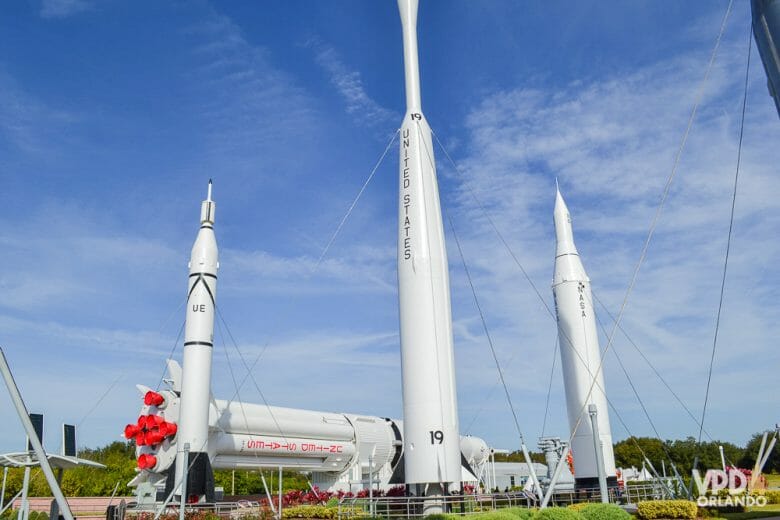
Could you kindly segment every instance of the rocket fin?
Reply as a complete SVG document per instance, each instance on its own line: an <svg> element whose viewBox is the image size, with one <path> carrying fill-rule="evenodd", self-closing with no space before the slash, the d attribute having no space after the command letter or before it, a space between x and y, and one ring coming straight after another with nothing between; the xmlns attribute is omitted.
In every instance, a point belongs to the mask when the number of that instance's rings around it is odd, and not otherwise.
<svg viewBox="0 0 780 520"><path fill-rule="evenodd" d="M182 374L182 367L176 360L172 359L167 359L167 368L169 376L171 383L171 388L174 392L179 393L181 392Z"/></svg>

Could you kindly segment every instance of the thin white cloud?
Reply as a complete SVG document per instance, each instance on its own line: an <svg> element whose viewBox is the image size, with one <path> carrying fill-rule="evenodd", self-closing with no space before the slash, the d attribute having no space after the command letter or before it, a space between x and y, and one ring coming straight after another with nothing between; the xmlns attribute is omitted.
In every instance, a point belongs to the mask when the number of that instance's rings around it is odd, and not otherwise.
<svg viewBox="0 0 780 520"><path fill-rule="evenodd" d="M44 152L48 154L62 144L70 141L68 129L79 120L75 115L59 108L50 106L26 92L16 79L0 68L0 150L6 142L16 150L29 154L40 154Z"/></svg>
<svg viewBox="0 0 780 520"><path fill-rule="evenodd" d="M552 215L555 176L560 180L574 220L575 237L596 293L616 314L674 158L705 63L694 52L614 77L545 89L522 87L494 93L483 100L468 119L471 137L460 165L467 183L455 185L456 225L502 362L515 352L544 366L515 366L509 376L518 407L527 424L538 425L543 411L555 326L470 195L473 190L526 268L544 298L549 302L554 242ZM725 42L706 92L667 205L623 322L628 332L694 410L700 413L713 335L736 156L741 95L739 75L732 72L744 67L743 40ZM722 415L739 401L725 382L736 362L759 380L769 380L778 359L771 346L780 329L770 316L780 311L767 288L776 286L770 275L780 244L767 238L780 224L780 203L771 195L778 150L766 144L780 139L776 115L765 97L763 70L753 69L734 236L716 362L708 428L738 442L771 419L761 412L766 403L756 404L747 422L734 423ZM618 337L614 346L623 356L631 374L648 383L639 385L663 436L678 437L694 432L694 425L679 406L669 404L669 396L623 337ZM633 433L652 434L612 356L606 362L608 389ZM474 308L455 248L450 247L455 316L474 316ZM559 373L554 380L553 426L560 435L566 430ZM613 416L613 427L618 438L626 433ZM599 312L607 330L612 330L605 312ZM498 416L480 417L494 427ZM472 333L481 334L473 321ZM440 158L440 167L450 167Z"/></svg>
<svg viewBox="0 0 780 520"><path fill-rule="evenodd" d="M340 258L328 258L317 264L317 258L307 256L283 257L264 251L224 250L223 257L225 265L230 265L231 273L229 277L240 281L233 289L244 292L296 294L305 293L327 293L336 290L364 291L386 293L393 293L396 287L395 274L395 251L390 248L376 248L365 246L340 250Z"/></svg>
<svg viewBox="0 0 780 520"><path fill-rule="evenodd" d="M285 156L279 151L307 146L311 137L310 129L317 127L317 115L306 91L287 73L273 65L268 48L250 43L244 36L242 29L229 17L212 12L208 18L184 31L192 40L194 58L197 64L191 75L191 83L197 103L193 110L200 117L207 132L205 154L223 171L253 174L252 181L261 176L269 177L281 171L295 171L295 165L306 158L300 154L289 154L284 162L277 159Z"/></svg>
<svg viewBox="0 0 780 520"><path fill-rule="evenodd" d="M41 17L46 18L64 18L89 9L91 5L87 0L42 0L40 14Z"/></svg>
<svg viewBox="0 0 780 520"><path fill-rule="evenodd" d="M347 112L361 125L384 129L397 125L400 117L397 113L382 106L369 96L364 85L359 71L349 68L337 51L333 47L322 42L318 38L313 38L305 45L314 51L316 63L325 71L330 82L344 100Z"/></svg>

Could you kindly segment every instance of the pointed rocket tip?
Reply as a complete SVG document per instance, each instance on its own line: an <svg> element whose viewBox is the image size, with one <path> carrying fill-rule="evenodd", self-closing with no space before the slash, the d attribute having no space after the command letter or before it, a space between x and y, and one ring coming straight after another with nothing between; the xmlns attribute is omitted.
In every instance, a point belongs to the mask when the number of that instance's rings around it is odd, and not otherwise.
<svg viewBox="0 0 780 520"><path fill-rule="evenodd" d="M209 179L208 183L207 196L207 201L211 201L212 191L212 179Z"/></svg>
<svg viewBox="0 0 780 520"><path fill-rule="evenodd" d="M566 206L565 201L561 193L557 179L556 180L556 201L555 205L557 210L560 207L565 208Z"/></svg>

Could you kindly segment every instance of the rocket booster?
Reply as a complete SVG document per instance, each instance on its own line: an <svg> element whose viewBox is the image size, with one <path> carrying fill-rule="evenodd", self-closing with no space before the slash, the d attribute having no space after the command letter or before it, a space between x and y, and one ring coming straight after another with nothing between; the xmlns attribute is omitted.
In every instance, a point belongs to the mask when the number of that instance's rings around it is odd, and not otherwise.
<svg viewBox="0 0 780 520"><path fill-rule="evenodd" d="M416 28L418 0L398 0L403 32L407 110L400 132L399 213L398 258L400 334L403 388L405 479L407 484L416 484L457 482L461 481L461 469L448 268L430 127L421 111Z"/></svg>
<svg viewBox="0 0 780 520"><path fill-rule="evenodd" d="M604 457L605 472L608 482L615 483L616 475L612 441L603 374L601 370L600 351L589 278L584 269L574 242L570 213L559 190L557 190L554 217L557 244L553 285L552 285L556 308L562 365L569 423L572 430L580 420L571 447L574 459L575 481L578 487L598 487L598 470L593 429L588 417L587 405L595 404L598 412L598 429Z"/></svg>
<svg viewBox="0 0 780 520"><path fill-rule="evenodd" d="M176 463L176 483L180 482L185 463L189 464L187 495L213 495L213 480L208 454L210 390L218 262L218 249L213 229L215 205L211 198L211 181L209 181L208 194L201 208L200 228L191 253L185 327L178 446L182 450L185 443L190 443L189 461L183 461L181 450Z"/></svg>

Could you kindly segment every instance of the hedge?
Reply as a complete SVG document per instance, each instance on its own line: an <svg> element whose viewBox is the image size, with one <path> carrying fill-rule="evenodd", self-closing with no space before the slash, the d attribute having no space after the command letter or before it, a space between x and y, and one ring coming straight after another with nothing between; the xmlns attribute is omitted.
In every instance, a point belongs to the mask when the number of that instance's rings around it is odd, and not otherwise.
<svg viewBox="0 0 780 520"><path fill-rule="evenodd" d="M510 512L506 509L501 509L487 512L468 515L469 518L475 520L518 520L518 516Z"/></svg>
<svg viewBox="0 0 780 520"><path fill-rule="evenodd" d="M583 520L583 517L576 511L572 509L560 507L550 507L537 511L532 518L534 520Z"/></svg>
<svg viewBox="0 0 780 520"><path fill-rule="evenodd" d="M501 510L513 515L515 519L526 520L531 520L536 510L523 507L511 507Z"/></svg>
<svg viewBox="0 0 780 520"><path fill-rule="evenodd" d="M695 502L684 500L655 500L649 501L639 502L637 513L642 520L653 520L662 518L667 519L685 519L692 520L696 518L698 508Z"/></svg>
<svg viewBox="0 0 780 520"><path fill-rule="evenodd" d="M586 520L631 520L632 516L623 509L615 504L603 503L587 503L584 507L580 509L579 514Z"/></svg>
<svg viewBox="0 0 780 520"><path fill-rule="evenodd" d="M282 517L285 519L295 518L314 519L335 519L338 515L338 509L319 505L301 505L284 508L282 510Z"/></svg>

